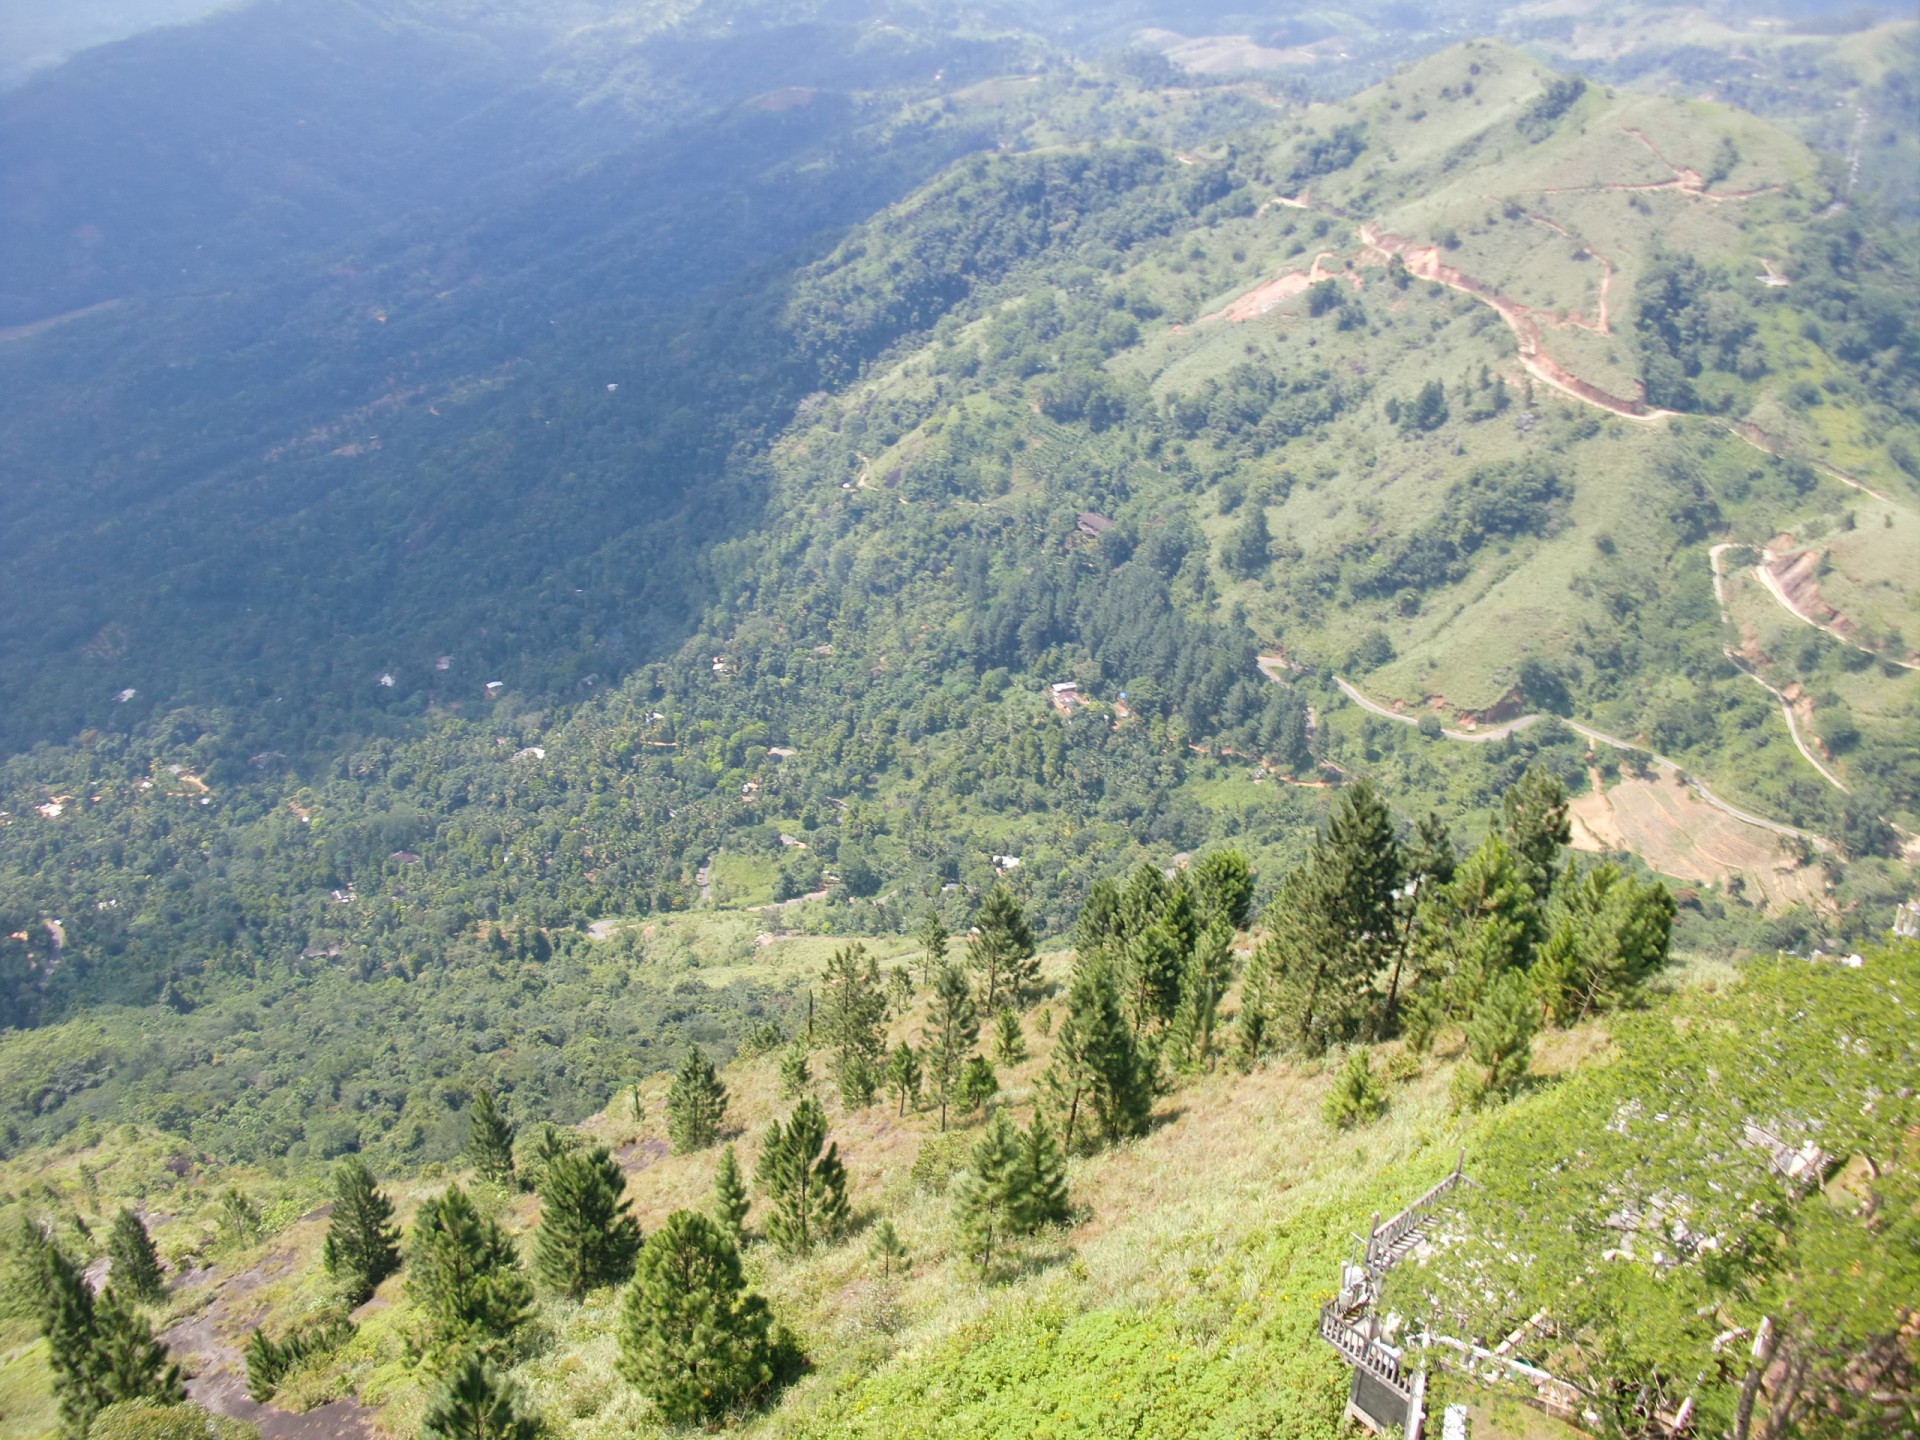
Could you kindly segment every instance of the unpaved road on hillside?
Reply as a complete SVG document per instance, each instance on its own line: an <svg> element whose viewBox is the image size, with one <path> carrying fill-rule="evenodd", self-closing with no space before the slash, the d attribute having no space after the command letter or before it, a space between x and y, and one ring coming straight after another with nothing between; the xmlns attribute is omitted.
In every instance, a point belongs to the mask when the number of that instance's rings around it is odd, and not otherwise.
<svg viewBox="0 0 1920 1440"><path fill-rule="evenodd" d="M1549 717L1536 712L1483 731L1465 732L1442 727L1444 737L1478 744L1499 739L1548 718L1554 718L1592 742L1602 743L1620 750L1646 754L1655 764L1680 774L1690 788L1705 803L1735 819L1766 829L1776 834L1805 840L1823 853L1833 850L1832 843L1814 833L1744 811L1719 798L1679 763L1637 743L1601 731L1565 717ZM1397 712L1366 697L1342 677L1335 676L1336 683L1348 698L1373 715L1411 725L1418 725L1420 717Z"/></svg>

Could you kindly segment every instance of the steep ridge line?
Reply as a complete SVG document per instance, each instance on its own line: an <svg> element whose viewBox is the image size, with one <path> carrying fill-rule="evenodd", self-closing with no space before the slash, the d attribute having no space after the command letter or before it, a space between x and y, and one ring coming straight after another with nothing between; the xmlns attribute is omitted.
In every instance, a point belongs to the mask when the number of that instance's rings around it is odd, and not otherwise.
<svg viewBox="0 0 1920 1440"><path fill-rule="evenodd" d="M1616 749L1648 755L1656 765L1674 771L1703 802L1733 818L1785 837L1802 839L1824 854L1836 849L1829 840L1805 830L1747 812L1719 798L1684 767L1677 762L1646 747L1567 718L1534 713L1482 732L1461 732L1443 727L1442 734L1448 738L1483 743L1499 738L1551 717L1591 741L1606 744ZM1420 717L1397 712L1367 697L1343 677L1335 675L1333 679L1347 698L1363 709L1379 717L1417 726Z"/></svg>

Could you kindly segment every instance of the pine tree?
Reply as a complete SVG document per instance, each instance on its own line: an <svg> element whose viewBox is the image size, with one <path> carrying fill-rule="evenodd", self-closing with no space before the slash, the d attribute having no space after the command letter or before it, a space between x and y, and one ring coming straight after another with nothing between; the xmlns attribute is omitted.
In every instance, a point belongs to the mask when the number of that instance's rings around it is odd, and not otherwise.
<svg viewBox="0 0 1920 1440"><path fill-rule="evenodd" d="M724 1148L715 1173L713 1188L713 1205L716 1221L737 1246L745 1236L745 1222L750 1206L747 1190L739 1169L734 1147L730 1144Z"/></svg>
<svg viewBox="0 0 1920 1440"><path fill-rule="evenodd" d="M539 1423L523 1409L514 1387L478 1351L468 1351L457 1359L429 1403L419 1433L421 1440L537 1440L541 1433Z"/></svg>
<svg viewBox="0 0 1920 1440"><path fill-rule="evenodd" d="M1356 1048L1348 1057L1323 1103L1322 1116L1329 1125L1341 1129L1371 1123L1386 1112L1386 1098L1378 1078L1373 1071L1368 1051Z"/></svg>
<svg viewBox="0 0 1920 1440"><path fill-rule="evenodd" d="M48 1347L47 1357L63 1440L81 1440L99 1409L109 1402L97 1368L95 1298L80 1269L57 1245L48 1242L40 1252L42 1297L41 1328Z"/></svg>
<svg viewBox="0 0 1920 1440"><path fill-rule="evenodd" d="M1536 908L1544 905L1554 886L1560 853L1571 842L1567 792L1557 777L1532 767L1502 795L1498 831L1512 853L1517 869L1531 890ZM1529 935L1530 942L1537 942L1537 935Z"/></svg>
<svg viewBox="0 0 1920 1440"><path fill-rule="evenodd" d="M123 1207L116 1216L109 1235L108 1252L111 1259L110 1276L113 1287L137 1302L153 1304L165 1298L165 1283L157 1252L144 1224L132 1210Z"/></svg>
<svg viewBox="0 0 1920 1440"><path fill-rule="evenodd" d="M1401 883L1403 860L1388 810L1364 778L1345 789L1305 861L1286 876L1269 915L1269 943L1258 1000L1273 1009L1256 1017L1256 1028L1280 1028L1301 1048L1315 1052L1356 1035L1371 1012L1375 979L1388 967L1399 945L1395 894Z"/></svg>
<svg viewBox="0 0 1920 1440"><path fill-rule="evenodd" d="M827 1144L827 1119L818 1102L809 1097L801 1101L785 1126L776 1120L770 1127L758 1161L756 1183L771 1204L766 1233L782 1251L792 1254L805 1253L815 1245L838 1237L849 1217L845 1170L839 1158L837 1144Z"/></svg>
<svg viewBox="0 0 1920 1440"><path fill-rule="evenodd" d="M1195 905L1203 930L1223 922L1231 931L1244 930L1250 916L1254 885L1251 868L1245 856L1237 850L1211 851L1197 863L1192 872Z"/></svg>
<svg viewBox="0 0 1920 1440"><path fill-rule="evenodd" d="M1122 905L1120 893L1111 880L1103 877L1092 882L1076 921L1073 936L1076 955L1082 957L1108 954L1122 934Z"/></svg>
<svg viewBox="0 0 1920 1440"><path fill-rule="evenodd" d="M688 1051L666 1097L668 1133L675 1153L683 1154L710 1146L716 1141L728 1104L728 1091L719 1080L712 1064L697 1046Z"/></svg>
<svg viewBox="0 0 1920 1440"><path fill-rule="evenodd" d="M1045 1117L1036 1115L1030 1127L1020 1134L1016 1214L1021 1229L1029 1234L1047 1226L1065 1223L1071 1214L1064 1159Z"/></svg>
<svg viewBox="0 0 1920 1440"><path fill-rule="evenodd" d="M479 1180L509 1189L514 1188L513 1128L501 1113L490 1090L483 1088L474 1093L469 1115L468 1154Z"/></svg>
<svg viewBox="0 0 1920 1440"><path fill-rule="evenodd" d="M425 1323L427 1346L448 1355L470 1346L492 1354L508 1349L530 1313L534 1294L522 1271L514 1244L497 1222L482 1217L458 1184L420 1206L409 1238L407 1294Z"/></svg>
<svg viewBox="0 0 1920 1440"><path fill-rule="evenodd" d="M964 1114L972 1115L988 1104L999 1091L998 1079L991 1065L983 1056L974 1055L967 1060L955 1089L955 1103Z"/></svg>
<svg viewBox="0 0 1920 1440"><path fill-rule="evenodd" d="M969 938L969 963L977 978L979 1009L992 1013L1004 999L1017 1002L1038 977L1038 962L1032 932L1018 902L1004 884L996 883L986 894L975 917L974 932Z"/></svg>
<svg viewBox="0 0 1920 1440"><path fill-rule="evenodd" d="M1166 1055L1175 1067L1190 1072L1207 1068L1212 1062L1218 1004L1232 978L1232 932L1224 921L1217 921L1201 938L1182 977L1182 995L1167 1036Z"/></svg>
<svg viewBox="0 0 1920 1440"><path fill-rule="evenodd" d="M1045 1083L1063 1125L1062 1144L1069 1149L1083 1121L1109 1142L1145 1132L1153 1097L1152 1070L1122 1012L1120 996L1110 965L1096 957L1077 959L1067 999L1067 1013L1059 1027Z"/></svg>
<svg viewBox="0 0 1920 1440"><path fill-rule="evenodd" d="M822 980L821 1020L825 1041L834 1054L836 1080L844 1107L852 1109L871 1105L885 1044L881 1029L887 1008L876 963L858 943L833 952Z"/></svg>
<svg viewBox="0 0 1920 1440"><path fill-rule="evenodd" d="M127 1400L176 1405L186 1398L180 1373L133 1304L112 1287L96 1298L78 1265L56 1245L47 1242L37 1249L40 1324L47 1343L47 1360L64 1440L83 1440L95 1416L108 1405Z"/></svg>
<svg viewBox="0 0 1920 1440"><path fill-rule="evenodd" d="M929 910L916 936L921 948L921 985L930 989L935 976L948 964L948 952L951 936L936 910Z"/></svg>
<svg viewBox="0 0 1920 1440"><path fill-rule="evenodd" d="M783 1099L796 1099L807 1090L811 1082L808 1053L801 1040L797 1036L787 1047L782 1057L779 1069L780 1093Z"/></svg>
<svg viewBox="0 0 1920 1440"><path fill-rule="evenodd" d="M1179 998L1186 958L1177 932L1161 918L1128 935L1121 946L1130 1021L1137 1031L1145 1032L1166 1021L1174 1011Z"/></svg>
<svg viewBox="0 0 1920 1440"><path fill-rule="evenodd" d="M1422 900L1416 918L1412 947L1425 989L1438 991L1440 1013L1463 1017L1474 1013L1489 985L1506 972L1525 969L1531 958L1529 937L1540 927L1531 890L1510 847L1499 835L1490 835L1456 869L1451 883L1436 888Z"/></svg>
<svg viewBox="0 0 1920 1440"><path fill-rule="evenodd" d="M1466 1065L1456 1074L1453 1097L1465 1109L1508 1098L1516 1089L1530 1066L1531 1040L1536 1027L1537 1009L1532 987L1525 973L1509 970L1491 981L1465 1026L1468 1054L1481 1069L1477 1075Z"/></svg>
<svg viewBox="0 0 1920 1440"><path fill-rule="evenodd" d="M548 1169L540 1194L542 1209L535 1244L535 1268L542 1281L552 1289L576 1297L601 1286L620 1284L629 1279L642 1239L639 1223L631 1216L624 1175L604 1145L558 1158Z"/></svg>
<svg viewBox="0 0 1920 1440"><path fill-rule="evenodd" d="M583 1148L584 1140L576 1131L544 1121L530 1144L523 1148L530 1152L523 1157L520 1166L520 1184L537 1192L544 1183L548 1170L558 1160Z"/></svg>
<svg viewBox="0 0 1920 1440"><path fill-rule="evenodd" d="M96 1299L92 1364L106 1404L139 1400L164 1405L181 1404L187 1399L181 1368L170 1361L165 1344L155 1337L147 1320L139 1314L134 1302L111 1285Z"/></svg>
<svg viewBox="0 0 1920 1440"><path fill-rule="evenodd" d="M1026 1058L1026 1044L1018 1016L1011 1008L1002 1008L996 1017L994 1049L996 1058L1004 1065L1016 1065Z"/></svg>
<svg viewBox="0 0 1920 1440"><path fill-rule="evenodd" d="M909 1273L910 1256L890 1219L882 1219L876 1227L868 1252L869 1258L880 1265L883 1280L891 1278L893 1272L898 1269L903 1275Z"/></svg>
<svg viewBox="0 0 1920 1440"><path fill-rule="evenodd" d="M1602 862L1581 875L1570 866L1560 872L1547 916L1547 938L1534 957L1531 973L1536 991L1553 1022L1564 1025L1598 1009L1614 1007L1631 999L1667 959L1674 911L1671 895L1658 881L1642 885L1611 862Z"/></svg>
<svg viewBox="0 0 1920 1440"><path fill-rule="evenodd" d="M52 1242L40 1223L24 1210L19 1214L0 1256L0 1318L42 1323L50 1293L44 1278L44 1268L48 1262L47 1252Z"/></svg>
<svg viewBox="0 0 1920 1440"><path fill-rule="evenodd" d="M796 1366L791 1344L774 1326L765 1299L746 1290L736 1247L720 1228L703 1215L684 1210L673 1213L641 1250L634 1281L622 1301L619 1334L619 1373L653 1399L666 1419L677 1424L713 1421L738 1406L761 1399Z"/></svg>
<svg viewBox="0 0 1920 1440"><path fill-rule="evenodd" d="M248 1245L260 1237L260 1216L257 1207L236 1188L229 1187L221 1199L220 1224L229 1244Z"/></svg>
<svg viewBox="0 0 1920 1440"><path fill-rule="evenodd" d="M364 1302L384 1279L400 1267L398 1229L392 1225L393 1206L363 1162L356 1158L342 1162L334 1172L334 1200L322 1257L325 1270L340 1282L350 1308Z"/></svg>
<svg viewBox="0 0 1920 1440"><path fill-rule="evenodd" d="M964 972L956 965L943 966L935 982L928 1029L923 1034L926 1077L940 1105L940 1129L947 1129L947 1114L967 1059L978 1036L978 1016Z"/></svg>
<svg viewBox="0 0 1920 1440"><path fill-rule="evenodd" d="M917 1109L922 1072L918 1054L909 1041L901 1040L889 1055L886 1072L887 1085L897 1097L897 1114L904 1117L910 1104Z"/></svg>
<svg viewBox="0 0 1920 1440"><path fill-rule="evenodd" d="M953 1214L962 1250L983 1273L990 1269L995 1253L1023 1228L1021 1154L1019 1136L1003 1108L996 1111L970 1152L968 1167L953 1182Z"/></svg>
<svg viewBox="0 0 1920 1440"><path fill-rule="evenodd" d="M1163 918L1174 890L1165 873L1156 865L1143 861L1133 871L1119 896L1115 928L1117 936L1123 938L1135 935Z"/></svg>

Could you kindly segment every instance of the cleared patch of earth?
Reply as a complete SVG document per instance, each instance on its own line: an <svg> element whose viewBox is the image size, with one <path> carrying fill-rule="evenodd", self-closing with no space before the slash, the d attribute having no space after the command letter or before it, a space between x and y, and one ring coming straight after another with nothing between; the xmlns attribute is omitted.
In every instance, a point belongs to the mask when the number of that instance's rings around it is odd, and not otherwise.
<svg viewBox="0 0 1920 1440"><path fill-rule="evenodd" d="M1768 913L1777 913L1797 904L1814 905L1825 898L1825 879L1819 866L1804 865L1778 836L1702 802L1673 771L1662 770L1647 779L1624 779L1602 793L1589 792L1574 798L1569 805L1573 847L1590 852L1619 851L1635 853L1660 874L1698 884L1724 886L1737 875L1749 893L1757 890Z"/></svg>

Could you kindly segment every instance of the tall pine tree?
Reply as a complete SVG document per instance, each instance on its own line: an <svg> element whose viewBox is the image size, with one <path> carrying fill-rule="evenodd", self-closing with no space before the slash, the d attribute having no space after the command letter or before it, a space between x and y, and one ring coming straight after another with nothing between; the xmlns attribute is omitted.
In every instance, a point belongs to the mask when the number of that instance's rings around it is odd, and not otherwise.
<svg viewBox="0 0 1920 1440"><path fill-rule="evenodd" d="M737 1246L744 1238L746 1218L750 1207L750 1201L733 1146L729 1144L723 1150L716 1169L713 1187L713 1207L716 1221Z"/></svg>
<svg viewBox="0 0 1920 1440"><path fill-rule="evenodd" d="M927 1080L940 1106L940 1129L946 1131L949 1106L955 1097L960 1079L979 1033L978 1014L964 972L956 965L948 964L938 973L923 1039Z"/></svg>
<svg viewBox="0 0 1920 1440"><path fill-rule="evenodd" d="M95 1416L108 1405L131 1400L175 1405L186 1399L181 1374L134 1305L111 1287L96 1298L78 1265L55 1244L46 1242L36 1248L39 1316L63 1440L84 1440Z"/></svg>
<svg viewBox="0 0 1920 1440"><path fill-rule="evenodd" d="M756 1182L771 1205L765 1229L778 1248L790 1254L805 1253L815 1245L838 1237L847 1223L849 1208L846 1193L846 1174L835 1144L827 1143L827 1119L818 1102L810 1097L801 1101L786 1124L776 1121L771 1124L757 1164Z"/></svg>
<svg viewBox="0 0 1920 1440"><path fill-rule="evenodd" d="M483 1088L474 1093L469 1115L468 1155L479 1180L510 1189L515 1182L513 1151L514 1129L501 1112L491 1091Z"/></svg>
<svg viewBox="0 0 1920 1440"><path fill-rule="evenodd" d="M823 978L820 1016L825 1042L834 1055L835 1077L843 1105L850 1110L872 1104L885 1045L881 1027L887 1008L877 964L858 943L836 950L830 958Z"/></svg>
<svg viewBox="0 0 1920 1440"><path fill-rule="evenodd" d="M1019 1137L1019 1149L1016 1217L1023 1231L1030 1234L1047 1226L1065 1223L1071 1214L1064 1158L1045 1117L1037 1114L1031 1124Z"/></svg>
<svg viewBox="0 0 1920 1440"><path fill-rule="evenodd" d="M123 1207L116 1216L109 1235L108 1252L111 1259L110 1277L113 1287L138 1302L156 1304L165 1297L165 1284L157 1252L143 1222L131 1209Z"/></svg>
<svg viewBox="0 0 1920 1440"><path fill-rule="evenodd" d="M618 1330L620 1374L653 1400L670 1423L712 1422L741 1405L761 1399L798 1366L789 1341L776 1330L764 1299L746 1289L735 1244L707 1216L685 1210L674 1212L642 1248L633 1283L623 1299Z"/></svg>
<svg viewBox="0 0 1920 1440"><path fill-rule="evenodd" d="M1180 1001L1167 1035L1166 1054L1173 1067L1188 1072L1203 1070L1213 1062L1218 1004L1232 978L1232 931L1224 920L1216 921L1201 937L1183 974Z"/></svg>
<svg viewBox="0 0 1920 1440"><path fill-rule="evenodd" d="M1401 883L1403 859L1388 810L1364 778L1345 788L1305 861L1286 876L1267 918L1268 938L1249 977L1252 996L1249 1031L1265 1039L1284 1039L1312 1053L1356 1035L1374 1010L1375 981L1387 970L1399 947L1395 894Z"/></svg>
<svg viewBox="0 0 1920 1440"><path fill-rule="evenodd" d="M897 1115L904 1117L910 1105L917 1110L922 1076L919 1054L907 1040L900 1040L889 1056L886 1071L886 1078L889 1089L897 1096Z"/></svg>
<svg viewBox="0 0 1920 1440"><path fill-rule="evenodd" d="M688 1050L666 1097L667 1126L671 1143L676 1153L684 1154L710 1146L717 1140L728 1104L728 1092L718 1077L712 1064L697 1046Z"/></svg>
<svg viewBox="0 0 1920 1440"><path fill-rule="evenodd" d="M1063 1144L1070 1149L1076 1134L1094 1131L1109 1142L1144 1133L1150 1113L1154 1088L1151 1062L1144 1054L1125 1017L1112 966L1097 955L1077 958L1067 998L1067 1015L1059 1026L1044 1082L1063 1125Z"/></svg>
<svg viewBox="0 0 1920 1440"><path fill-rule="evenodd" d="M534 1296L512 1241L496 1221L482 1217L458 1184L420 1206L409 1238L407 1294L424 1322L427 1347L447 1356L471 1347L492 1356L507 1352L530 1313Z"/></svg>
<svg viewBox="0 0 1920 1440"><path fill-rule="evenodd" d="M643 1237L625 1196L625 1176L604 1145L561 1157L549 1166L540 1192L542 1211L535 1239L535 1269L544 1283L553 1289L575 1297L597 1287L624 1283L629 1277Z"/></svg>
<svg viewBox="0 0 1920 1440"><path fill-rule="evenodd" d="M948 964L948 951L951 937L938 912L930 909L922 923L916 937L920 946L921 983L923 987L931 987L935 976Z"/></svg>
<svg viewBox="0 0 1920 1440"><path fill-rule="evenodd" d="M974 932L969 938L969 964L975 972L979 1009L991 1014L1004 1002L1017 1003L1038 978L1038 963L1032 931L1018 902L1004 883L996 883L984 896L974 922Z"/></svg>
<svg viewBox="0 0 1920 1440"><path fill-rule="evenodd" d="M1202 929L1223 923L1232 931L1244 930L1250 916L1254 887L1252 870L1245 856L1235 849L1210 851L1193 867L1192 878L1196 909Z"/></svg>
<svg viewBox="0 0 1920 1440"><path fill-rule="evenodd" d="M971 1149L968 1166L953 1182L953 1213L961 1248L983 1273L989 1270L995 1257L1024 1226L1022 1209L1024 1196L1020 1137L1003 1108L995 1113Z"/></svg>
<svg viewBox="0 0 1920 1440"><path fill-rule="evenodd" d="M350 1309L366 1300L387 1276L400 1267L398 1231L392 1224L393 1204L378 1188L372 1173L361 1160L355 1158L342 1162L334 1172L334 1199L322 1255L324 1269L340 1282Z"/></svg>

